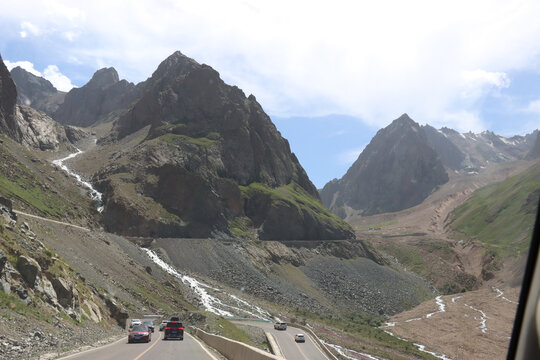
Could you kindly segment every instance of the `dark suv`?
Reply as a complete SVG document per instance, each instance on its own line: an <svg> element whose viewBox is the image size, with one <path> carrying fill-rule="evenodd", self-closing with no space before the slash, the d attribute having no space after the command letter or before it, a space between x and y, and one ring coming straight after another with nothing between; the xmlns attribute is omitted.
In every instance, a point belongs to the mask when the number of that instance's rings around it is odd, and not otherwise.
<svg viewBox="0 0 540 360"><path fill-rule="evenodd" d="M164 335L164 340L175 338L176 339L183 340L184 328L181 322L177 321L169 321L166 326L165 328Z"/></svg>

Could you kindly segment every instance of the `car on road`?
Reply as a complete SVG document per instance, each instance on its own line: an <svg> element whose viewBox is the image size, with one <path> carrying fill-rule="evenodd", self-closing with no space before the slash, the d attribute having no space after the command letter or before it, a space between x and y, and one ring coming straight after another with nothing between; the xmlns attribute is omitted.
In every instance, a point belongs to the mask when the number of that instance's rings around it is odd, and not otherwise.
<svg viewBox="0 0 540 360"><path fill-rule="evenodd" d="M159 331L164 331L165 328L168 322L168 320L163 320L160 325Z"/></svg>
<svg viewBox="0 0 540 360"><path fill-rule="evenodd" d="M304 334L297 334L294 336L295 342L300 343L300 342L304 343L305 342L305 338Z"/></svg>
<svg viewBox="0 0 540 360"><path fill-rule="evenodd" d="M141 325L142 323L140 319L131 319L130 325L130 329L134 327L133 326L137 325Z"/></svg>
<svg viewBox="0 0 540 360"><path fill-rule="evenodd" d="M274 325L274 329L279 330L286 330L287 328L287 324L283 322L276 322Z"/></svg>
<svg viewBox="0 0 540 360"><path fill-rule="evenodd" d="M149 320L146 320L142 322L142 325L146 325L150 329L153 334L154 330L154 326L153 322Z"/></svg>
<svg viewBox="0 0 540 360"><path fill-rule="evenodd" d="M177 321L169 321L165 327L163 340L172 339L176 339L183 340L184 330L183 324L181 322Z"/></svg>
<svg viewBox="0 0 540 360"><path fill-rule="evenodd" d="M141 342L150 342L151 340L151 330L147 327L149 326L141 325L134 325L130 332L128 336L128 343Z"/></svg>

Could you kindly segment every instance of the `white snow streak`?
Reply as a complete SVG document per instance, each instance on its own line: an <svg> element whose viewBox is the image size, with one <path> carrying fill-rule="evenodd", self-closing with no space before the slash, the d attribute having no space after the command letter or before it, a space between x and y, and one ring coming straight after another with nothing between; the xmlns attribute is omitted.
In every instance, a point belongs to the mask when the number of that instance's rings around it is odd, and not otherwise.
<svg viewBox="0 0 540 360"><path fill-rule="evenodd" d="M361 353L354 350L347 349L342 347L341 346L327 343L322 340L320 341L325 345L330 347L337 351L340 355L348 359L353 360L357 360L360 358L356 357L352 357L349 355L350 353L357 354L363 358L360 359L364 359L366 358L372 360L382 360L369 354Z"/></svg>
<svg viewBox="0 0 540 360"><path fill-rule="evenodd" d="M435 312L427 314L426 317L426 318L430 318L433 315L439 313L445 312L445 305L443 301L441 296L437 296L439 297L436 297L436 304L439 306L439 310Z"/></svg>
<svg viewBox="0 0 540 360"><path fill-rule="evenodd" d="M441 354L437 354L437 353L426 350L424 345L422 345L414 343L414 344L420 351L433 355L433 356L443 360L452 360L449 358L445 356L447 355Z"/></svg>
<svg viewBox="0 0 540 360"><path fill-rule="evenodd" d="M446 306L443 301L441 296L437 296L435 300L439 308L439 310L435 312L426 314L425 318L429 318L437 313L441 313L446 311ZM452 360L443 354L439 354L426 350L424 345L413 343L419 350L423 352L428 353L442 360ZM410 341L400 337L387 330L381 328L384 332L394 337L404 341ZM386 322L384 327L393 327L397 324L394 322ZM424 318L413 318L411 319L405 320L405 322L409 322L422 320ZM460 297L452 298L452 303L456 299Z"/></svg>
<svg viewBox="0 0 540 360"><path fill-rule="evenodd" d="M466 304L464 304L465 306L470 308L471 309L480 313L481 315L480 321L480 325L479 327L482 333L487 333L487 327L486 322L488 317L487 316L483 311L473 307L473 306ZM478 320L476 316L474 320Z"/></svg>
<svg viewBox="0 0 540 360"><path fill-rule="evenodd" d="M83 151L77 148L77 152L73 153L69 155L64 158L51 161L53 164L59 167L64 171L76 179L83 187L87 188L90 192L90 197L98 204L97 211L102 212L104 208L102 200L102 193L98 192L89 182L82 180L81 176L75 173L68 168L64 163L64 162L77 156L83 153Z"/></svg>
<svg viewBox="0 0 540 360"><path fill-rule="evenodd" d="M202 307L206 310L218 315L230 317L241 314L247 314L255 318L266 320L271 319L271 315L260 307L253 305L242 299L234 295L223 292L221 290L204 283L188 275L182 274L158 257L154 251L145 248L141 248L153 261L165 271L181 280L185 284L189 285L192 290L199 296ZM220 292L228 296L238 306L227 304L209 293L209 290ZM244 306L241 309L239 306Z"/></svg>
<svg viewBox="0 0 540 360"><path fill-rule="evenodd" d="M495 297L500 297L504 300L511 303L516 304L518 304L518 302L513 301L505 297L504 296L504 292L497 288L493 287L491 288L499 294Z"/></svg>

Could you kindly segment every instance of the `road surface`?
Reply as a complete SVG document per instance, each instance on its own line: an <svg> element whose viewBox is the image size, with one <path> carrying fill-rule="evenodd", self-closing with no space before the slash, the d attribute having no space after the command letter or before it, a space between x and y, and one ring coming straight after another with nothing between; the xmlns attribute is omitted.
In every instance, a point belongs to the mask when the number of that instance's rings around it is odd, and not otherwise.
<svg viewBox="0 0 540 360"><path fill-rule="evenodd" d="M163 360L176 359L213 360L219 360L219 358L206 348L197 340L185 332L184 341L174 340L162 340L163 333L156 330L153 334L151 342L147 343L138 343L128 344L127 340L128 336L114 343L98 348L61 358L60 360L153 360L158 359Z"/></svg>
<svg viewBox="0 0 540 360"><path fill-rule="evenodd" d="M273 335L281 350L283 356L288 360L328 360L327 356L321 351L310 335L305 333L303 330L288 326L286 330L275 330L272 323L269 322L239 321L238 324L248 324L252 326L256 326L262 328L269 333ZM294 334L301 333L305 335L306 341L305 343L296 343L294 339Z"/></svg>

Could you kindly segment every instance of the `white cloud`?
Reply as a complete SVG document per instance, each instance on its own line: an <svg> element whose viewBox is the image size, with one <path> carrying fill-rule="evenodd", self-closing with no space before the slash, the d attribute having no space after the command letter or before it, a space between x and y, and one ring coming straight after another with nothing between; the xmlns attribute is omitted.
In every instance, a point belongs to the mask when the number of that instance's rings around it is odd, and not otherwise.
<svg viewBox="0 0 540 360"><path fill-rule="evenodd" d="M20 34L22 38L26 38L29 34L36 36L40 34L40 30L39 27L27 21L25 21L20 24L21 30Z"/></svg>
<svg viewBox="0 0 540 360"><path fill-rule="evenodd" d="M539 66L540 42L539 2L535 0L460 0L443 2L424 0L371 2L302 0L220 1L203 0L189 2L132 0L129 6L108 0L74 3L68 0L34 1L7 0L0 21L14 19L32 24L44 35L76 40L57 50L65 58L75 57L85 64L114 65L128 80L136 82L146 79L165 57L178 50L202 63L207 63L219 71L224 79L255 95L267 112L280 116L296 115L311 116L339 113L360 117L369 124L382 127L405 111L418 121L429 122L444 118L454 121L464 113L476 126L482 124L476 115L484 95L509 85L508 72Z"/></svg>
<svg viewBox="0 0 540 360"><path fill-rule="evenodd" d="M528 104L527 108L523 109L524 112L526 112L540 114L540 99L532 101Z"/></svg>
<svg viewBox="0 0 540 360"><path fill-rule="evenodd" d="M9 71L18 66L31 73L37 76L42 77L42 75L39 71L34 68L34 64L28 61L20 61L12 62L8 60L4 60L4 62Z"/></svg>
<svg viewBox="0 0 540 360"><path fill-rule="evenodd" d="M68 41L72 42L77 38L78 34L72 31L67 31L63 33L63 35Z"/></svg>
<svg viewBox="0 0 540 360"><path fill-rule="evenodd" d="M463 110L452 113L445 113L437 120L431 123L432 126L439 128L445 126L453 129L458 131L462 133L469 132L477 133L481 132L487 128L486 124L480 118L477 114L467 111Z"/></svg>
<svg viewBox="0 0 540 360"><path fill-rule="evenodd" d="M478 69L473 71L462 71L461 76L464 83L464 87L461 93L464 98L473 99L475 100L495 89L495 90L509 87L511 82L507 74L503 72L490 72Z"/></svg>
<svg viewBox="0 0 540 360"><path fill-rule="evenodd" d="M42 77L48 80L59 90L64 91L68 91L75 87L71 82L69 78L60 72L59 68L55 65L50 65L44 69L43 74L34 68L34 64L28 61L20 61L12 62L8 60L4 60L6 67L10 70L18 66L31 73L36 76Z"/></svg>
<svg viewBox="0 0 540 360"><path fill-rule="evenodd" d="M69 78L60 72L59 68L55 65L49 65L43 72L44 78L48 80L52 83L54 87L61 91L65 91L66 92L72 89L74 86Z"/></svg>

